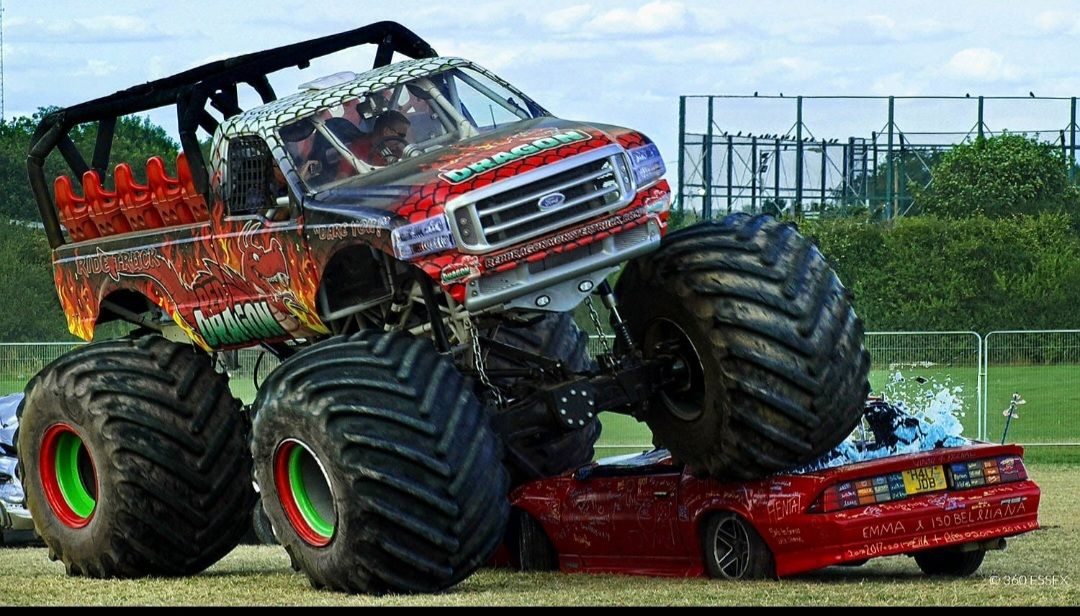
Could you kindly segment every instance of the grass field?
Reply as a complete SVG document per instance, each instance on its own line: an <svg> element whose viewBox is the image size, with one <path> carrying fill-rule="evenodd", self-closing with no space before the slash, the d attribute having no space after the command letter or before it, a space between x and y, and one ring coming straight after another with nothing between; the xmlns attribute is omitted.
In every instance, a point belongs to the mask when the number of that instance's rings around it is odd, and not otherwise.
<svg viewBox="0 0 1080 616"><path fill-rule="evenodd" d="M67 578L60 565L49 561L43 548L0 550L0 605L440 605L852 605L856 606L885 605L929 606L936 605L1080 605L1080 562L1074 556L1080 549L1080 519L1075 514L1077 496L1080 492L1080 466L1031 464L1029 470L1044 492L1039 516L1044 529L1010 540L1007 551L989 553L981 569L971 579L936 580L923 577L912 560L902 556L877 559L860 568L835 567L779 581L739 583L697 579L660 579L610 575L524 574L484 569L448 592L430 596L350 596L311 589L303 575L292 571L285 553L277 547L240 547L205 573L187 579L122 581Z"/></svg>

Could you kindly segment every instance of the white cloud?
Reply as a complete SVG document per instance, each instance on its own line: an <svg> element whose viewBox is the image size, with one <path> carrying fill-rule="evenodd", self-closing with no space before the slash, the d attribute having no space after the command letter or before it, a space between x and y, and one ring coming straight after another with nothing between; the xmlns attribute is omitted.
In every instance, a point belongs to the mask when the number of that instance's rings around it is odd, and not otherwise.
<svg viewBox="0 0 1080 616"><path fill-rule="evenodd" d="M86 60L85 65L72 74L76 76L83 76L102 77L110 75L117 71L118 67L114 64L103 60L90 58Z"/></svg>
<svg viewBox="0 0 1080 616"><path fill-rule="evenodd" d="M1015 80L1019 77L1019 69L1005 61L1004 56L987 48L969 48L958 52L951 57L941 71L946 75L955 78L987 82Z"/></svg>
<svg viewBox="0 0 1080 616"><path fill-rule="evenodd" d="M686 7L680 2L671 2L663 0L658 0L644 5L635 10L621 8L608 11L597 16L589 22L588 27L598 32L629 35L638 34L657 34L682 28L686 21Z"/></svg>
<svg viewBox="0 0 1080 616"><path fill-rule="evenodd" d="M1048 33L1057 33L1071 30L1075 30L1077 23L1077 16L1070 12L1055 10L1047 10L1039 13L1034 17L1034 22L1036 26L1040 31Z"/></svg>
<svg viewBox="0 0 1080 616"><path fill-rule="evenodd" d="M546 28L553 31L564 32L576 30L580 28L584 20L593 13L592 5L584 4L582 5L573 5L560 9L545 13L540 18L540 23Z"/></svg>
<svg viewBox="0 0 1080 616"><path fill-rule="evenodd" d="M914 80L903 72L894 72L882 76L875 79L871 86L871 93L875 95L884 96L917 96L923 94L918 84L918 79Z"/></svg>

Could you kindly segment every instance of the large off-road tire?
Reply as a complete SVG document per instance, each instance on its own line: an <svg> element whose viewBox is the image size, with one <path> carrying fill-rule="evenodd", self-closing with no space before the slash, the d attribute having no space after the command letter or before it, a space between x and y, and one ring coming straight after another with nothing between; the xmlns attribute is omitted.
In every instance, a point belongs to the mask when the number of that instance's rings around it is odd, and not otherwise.
<svg viewBox="0 0 1080 616"><path fill-rule="evenodd" d="M862 345L863 329L851 306L850 296L816 247L791 225L767 217L737 214L718 222L705 222L668 235L656 252L631 261L615 287L621 311L634 339L646 356L673 356L682 376L648 402L643 414L657 445L665 447L699 474L725 479L752 479L812 461L844 439L859 421L867 394L870 357Z"/></svg>
<svg viewBox="0 0 1080 616"><path fill-rule="evenodd" d="M498 439L490 429L487 411L450 359L437 353L429 341L394 333L364 331L351 336L330 338L295 355L274 370L260 389L255 404L253 454L264 507L283 546L314 586L356 593L435 593L458 583L487 561L502 539L508 514L507 485Z"/></svg>
<svg viewBox="0 0 1080 616"><path fill-rule="evenodd" d="M980 568L986 553L986 549L980 549L969 551L963 551L953 548L938 548L914 553L913 555L918 566L924 573L930 576L959 577L967 577L973 574Z"/></svg>
<svg viewBox="0 0 1080 616"><path fill-rule="evenodd" d="M542 401L538 401L527 409L510 412L496 410L492 419L493 428L503 441L505 454L504 463L507 467L512 487L535 479L554 476L593 461L595 444L601 434L601 425L597 414L584 425L569 429L561 423ZM502 324L488 333L489 337L501 343L563 363L570 372L582 373L596 366L588 351L588 336L575 323L571 313L551 313L526 323ZM522 364L501 355L488 353L484 364L487 370L522 368ZM507 389L519 383L519 378L493 376L492 381L498 388Z"/></svg>
<svg viewBox="0 0 1080 616"><path fill-rule="evenodd" d="M247 420L229 390L227 377L214 371L209 356L189 346L176 345L156 335L133 340L119 340L82 346L45 367L28 385L20 413L19 443L28 507L52 557L63 562L69 574L102 577L182 576L200 572L233 549L249 526L254 496Z"/></svg>

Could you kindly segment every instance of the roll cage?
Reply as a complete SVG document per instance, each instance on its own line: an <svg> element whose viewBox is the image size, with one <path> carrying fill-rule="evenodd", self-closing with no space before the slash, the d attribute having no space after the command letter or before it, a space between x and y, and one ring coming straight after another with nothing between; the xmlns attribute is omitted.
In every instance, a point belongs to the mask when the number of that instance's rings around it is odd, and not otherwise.
<svg viewBox="0 0 1080 616"><path fill-rule="evenodd" d="M188 159L197 191L209 200L209 177L196 132L200 128L212 135L221 121L209 112L212 107L226 120L243 112L238 103L238 86L243 83L254 89L264 104L278 98L268 79L269 74L291 67L308 68L311 60L356 46L371 44L377 45L373 69L391 64L394 52L416 59L438 56L435 50L419 36L396 22L385 21L333 35L213 62L164 78L129 88L110 95L49 113L38 123L29 148L27 166L31 186L50 245L55 248L65 243L57 212L44 171L45 160L57 149L76 178L93 169L105 178L118 117L176 105L181 147ZM97 123L96 141L91 160L88 164L69 135L73 127Z"/></svg>

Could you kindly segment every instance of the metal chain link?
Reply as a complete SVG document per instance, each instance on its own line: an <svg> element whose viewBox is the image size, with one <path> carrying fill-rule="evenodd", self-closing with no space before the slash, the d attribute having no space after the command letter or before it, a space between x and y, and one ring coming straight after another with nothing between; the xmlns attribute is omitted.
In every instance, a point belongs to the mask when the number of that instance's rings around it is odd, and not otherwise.
<svg viewBox="0 0 1080 616"><path fill-rule="evenodd" d="M591 319L604 354L610 356L612 352L607 336L605 333L598 313L594 306L591 296L586 296L584 302L589 312Z"/></svg>
<svg viewBox="0 0 1080 616"><path fill-rule="evenodd" d="M500 391L491 381L487 375L480 345L478 332L470 316L468 314L464 320L466 328L471 339L471 346L474 358L474 366L479 376L482 385L494 394L498 406L502 407L505 401Z"/></svg>

